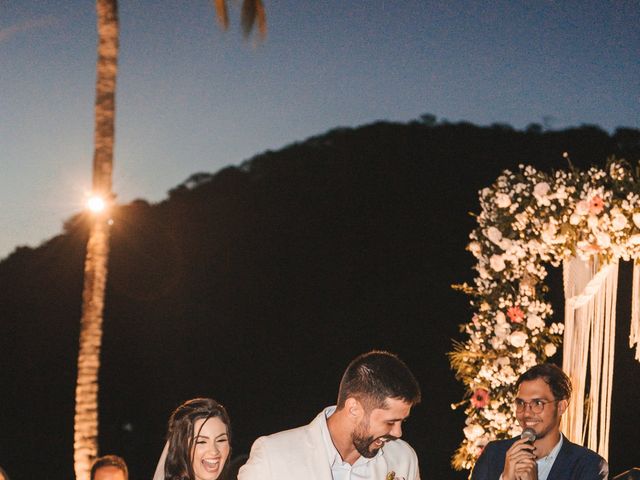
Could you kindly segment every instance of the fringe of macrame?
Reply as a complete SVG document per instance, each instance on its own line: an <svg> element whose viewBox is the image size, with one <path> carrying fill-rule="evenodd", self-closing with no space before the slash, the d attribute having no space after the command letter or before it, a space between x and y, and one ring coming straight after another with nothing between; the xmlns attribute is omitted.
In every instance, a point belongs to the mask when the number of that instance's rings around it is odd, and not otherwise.
<svg viewBox="0 0 640 480"><path fill-rule="evenodd" d="M604 265L600 269L595 261L587 262L574 258L563 263L563 274L565 299L565 326L563 346L563 369L571 379L573 387L573 395L569 406L562 419L562 431L570 440L587 446L607 459L608 453L609 433L615 338L616 302L618 271L618 263ZM589 400L586 414L584 409L587 387L586 378L587 370L590 370L589 389Z"/></svg>
<svg viewBox="0 0 640 480"><path fill-rule="evenodd" d="M594 297L595 314L592 320L590 358L590 381L589 400L591 404L586 427L588 431L588 439L587 446L605 458L608 458L609 435L611 410L611 396L613 381L613 370L615 347L616 306L617 294L618 272L618 263L611 265L598 293Z"/></svg>
<svg viewBox="0 0 640 480"><path fill-rule="evenodd" d="M573 397L562 419L562 431L572 442L583 444L584 403L586 378L586 369L588 354L588 340L590 323L588 319L587 308L576 310L574 297L582 292L592 277L592 272L588 264L577 259L563 261L563 276L565 303L565 315L563 349L563 370L570 377L573 387Z"/></svg>
<svg viewBox="0 0 640 480"><path fill-rule="evenodd" d="M630 348L636 347L635 359L640 361L640 259L634 263L633 270L632 299L632 310L630 336L629 338L630 342Z"/></svg>

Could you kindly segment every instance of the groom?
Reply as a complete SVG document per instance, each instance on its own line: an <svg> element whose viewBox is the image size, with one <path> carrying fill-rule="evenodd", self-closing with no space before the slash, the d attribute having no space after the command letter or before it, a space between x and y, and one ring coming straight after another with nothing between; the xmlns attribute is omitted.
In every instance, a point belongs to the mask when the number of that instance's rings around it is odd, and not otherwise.
<svg viewBox="0 0 640 480"><path fill-rule="evenodd" d="M413 449L400 438L402 434L401 424L409 415L411 407L420 402L421 394L416 380L406 365L394 354L381 351L373 351L359 356L350 363L341 380L336 406L326 408L308 425L256 439L247 462L240 470L237 480L279 480L285 478L312 480L338 480L347 478L413 480L420 480L417 457Z"/></svg>

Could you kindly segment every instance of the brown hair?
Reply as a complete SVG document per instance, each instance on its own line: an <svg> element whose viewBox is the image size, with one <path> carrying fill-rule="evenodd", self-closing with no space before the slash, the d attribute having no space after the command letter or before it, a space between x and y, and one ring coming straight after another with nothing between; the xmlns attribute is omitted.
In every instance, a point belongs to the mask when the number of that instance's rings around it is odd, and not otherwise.
<svg viewBox="0 0 640 480"><path fill-rule="evenodd" d="M571 396L572 390L571 382L568 376L556 365L549 363L533 366L519 377L516 383L516 388L518 388L522 382L535 380L541 378L548 384L554 396L554 400L569 400Z"/></svg>
<svg viewBox="0 0 640 480"><path fill-rule="evenodd" d="M125 479L128 479L128 469L126 463L123 458L116 455L106 455L96 459L92 466L90 474L90 479L93 480L98 469L104 467L115 467L119 469L123 472Z"/></svg>
<svg viewBox="0 0 640 480"><path fill-rule="evenodd" d="M188 401L179 406L172 414L169 420L167 439L169 446L164 468L165 474L165 480L195 480L192 463L193 457L193 447L194 437L200 433L194 431L194 426L197 420L201 419L218 418L226 425L229 442L231 436L230 421L226 411L222 405L210 398L197 398ZM228 460L221 470L221 478L228 465Z"/></svg>

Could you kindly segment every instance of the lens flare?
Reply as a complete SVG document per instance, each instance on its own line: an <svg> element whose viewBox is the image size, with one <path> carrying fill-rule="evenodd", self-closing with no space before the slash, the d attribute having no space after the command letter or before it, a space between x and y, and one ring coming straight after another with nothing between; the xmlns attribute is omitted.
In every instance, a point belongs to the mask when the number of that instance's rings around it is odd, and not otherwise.
<svg viewBox="0 0 640 480"><path fill-rule="evenodd" d="M99 213L105 210L106 206L106 203L104 199L98 196L91 196L87 201L87 208L91 211L95 213Z"/></svg>

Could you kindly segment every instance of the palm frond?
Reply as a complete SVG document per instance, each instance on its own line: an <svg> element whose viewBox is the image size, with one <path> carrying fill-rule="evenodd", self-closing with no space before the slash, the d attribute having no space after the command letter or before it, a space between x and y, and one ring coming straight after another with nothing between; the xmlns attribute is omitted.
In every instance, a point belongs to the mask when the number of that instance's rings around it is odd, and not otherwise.
<svg viewBox="0 0 640 480"><path fill-rule="evenodd" d="M266 12L263 4L261 0L256 0L256 17L257 25L259 36L263 39L265 38L267 33Z"/></svg>
<svg viewBox="0 0 640 480"><path fill-rule="evenodd" d="M229 22L228 13L226 2L226 0L213 0L214 5L216 10L216 15L219 23L223 30L227 30Z"/></svg>
<svg viewBox="0 0 640 480"><path fill-rule="evenodd" d="M242 29L245 37L248 37L257 22L258 27L258 31L261 38L265 38L267 29L266 24L266 15L264 6L261 0L244 0L242 5L241 22Z"/></svg>

